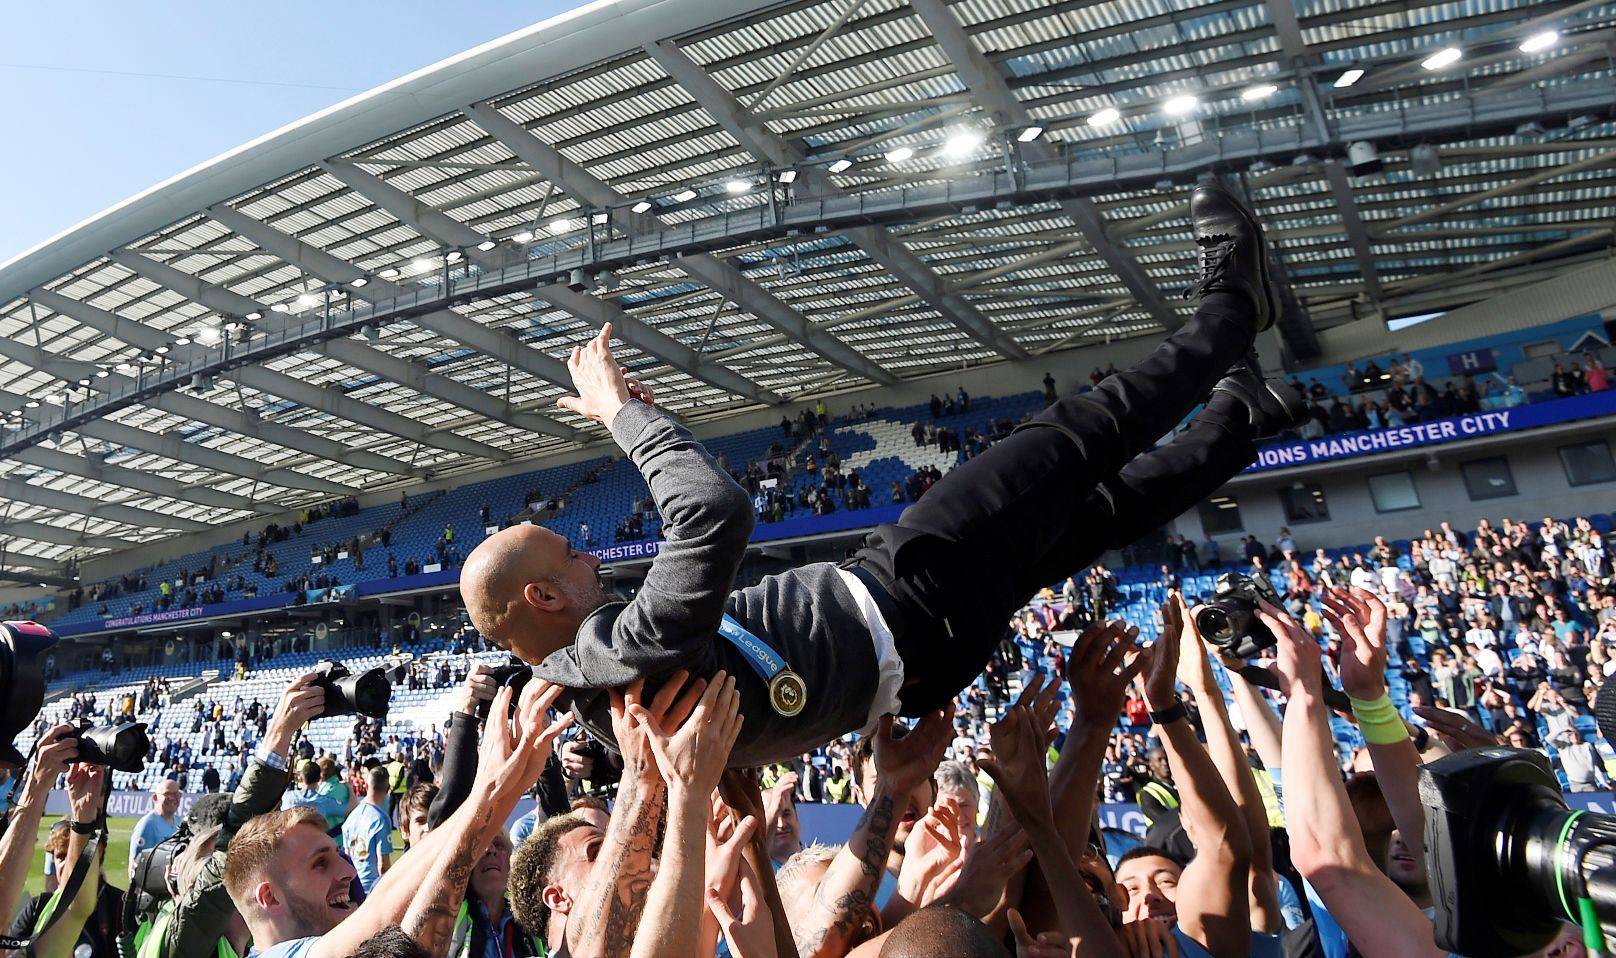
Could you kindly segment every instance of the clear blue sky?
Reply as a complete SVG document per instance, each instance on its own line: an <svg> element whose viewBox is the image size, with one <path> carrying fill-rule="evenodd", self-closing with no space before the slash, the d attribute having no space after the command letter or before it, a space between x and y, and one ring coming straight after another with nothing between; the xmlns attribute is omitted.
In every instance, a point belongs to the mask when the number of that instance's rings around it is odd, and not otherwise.
<svg viewBox="0 0 1616 958"><path fill-rule="evenodd" d="M166 178L273 129L389 80L574 7L583 0L447 3L416 0L280 0L274 3L166 0L160 3L41 3L9 5L0 34L0 87L6 133L0 144L0 261Z"/></svg>

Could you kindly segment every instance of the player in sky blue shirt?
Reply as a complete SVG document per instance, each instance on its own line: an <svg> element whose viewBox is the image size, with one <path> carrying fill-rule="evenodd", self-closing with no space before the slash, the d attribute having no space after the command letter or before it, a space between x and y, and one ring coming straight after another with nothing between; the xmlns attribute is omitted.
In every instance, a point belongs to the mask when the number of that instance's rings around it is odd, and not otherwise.
<svg viewBox="0 0 1616 958"><path fill-rule="evenodd" d="M393 851L391 840L392 824L385 807L388 796L389 780L387 770L379 766L368 772L368 793L347 817L341 831L342 847L355 867L360 884L368 896L391 862L390 857Z"/></svg>

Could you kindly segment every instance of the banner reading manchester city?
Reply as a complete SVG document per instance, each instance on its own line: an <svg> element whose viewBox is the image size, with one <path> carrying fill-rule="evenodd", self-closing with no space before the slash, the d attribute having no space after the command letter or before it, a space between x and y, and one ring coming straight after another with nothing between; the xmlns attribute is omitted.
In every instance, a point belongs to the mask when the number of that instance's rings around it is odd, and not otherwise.
<svg viewBox="0 0 1616 958"><path fill-rule="evenodd" d="M1268 444L1259 450L1257 461L1245 471L1255 472L1443 443L1529 429L1582 419L1596 418L1616 413L1616 389L1509 408L1495 409L1401 426L1333 435L1315 439L1287 440Z"/></svg>

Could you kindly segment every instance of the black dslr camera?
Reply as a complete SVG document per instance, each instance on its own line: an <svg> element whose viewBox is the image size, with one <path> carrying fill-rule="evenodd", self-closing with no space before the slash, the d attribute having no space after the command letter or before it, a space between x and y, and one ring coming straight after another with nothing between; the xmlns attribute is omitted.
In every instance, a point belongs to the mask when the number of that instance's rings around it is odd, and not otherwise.
<svg viewBox="0 0 1616 958"><path fill-rule="evenodd" d="M1533 750L1490 747L1457 752L1422 767L1419 792L1426 811L1426 858L1435 910L1435 940L1440 947L1475 958L1503 958L1536 952L1555 938L1565 920L1580 925L1595 920L1609 934L1616 931L1616 816L1569 809L1547 757Z"/></svg>
<svg viewBox="0 0 1616 958"><path fill-rule="evenodd" d="M316 666L317 684L325 693L323 716L359 714L374 718L385 718L390 704L391 686L383 668L372 668L355 675L340 663L326 659Z"/></svg>
<svg viewBox="0 0 1616 958"><path fill-rule="evenodd" d="M1277 644L1277 638L1256 614L1261 601L1280 608L1281 600L1266 577L1230 572L1220 575L1216 581L1213 598L1195 611L1195 624L1204 639L1236 658L1250 658Z"/></svg>
<svg viewBox="0 0 1616 958"><path fill-rule="evenodd" d="M137 773L143 770L150 746L145 723L136 722L102 726L81 725L73 734L77 741L78 762L103 766L126 773Z"/></svg>
<svg viewBox="0 0 1616 958"><path fill-rule="evenodd" d="M509 686L512 690L513 702L534 674L532 668L513 656L500 665L493 667L491 675L497 687ZM480 719L486 719L491 709L491 702L479 702L477 706L477 714Z"/></svg>
<svg viewBox="0 0 1616 958"><path fill-rule="evenodd" d="M0 765L22 766L26 759L12 744L16 736L32 725L42 707L44 698L43 658L47 650L56 644L57 638L47 627L28 621L9 621L0 623Z"/></svg>

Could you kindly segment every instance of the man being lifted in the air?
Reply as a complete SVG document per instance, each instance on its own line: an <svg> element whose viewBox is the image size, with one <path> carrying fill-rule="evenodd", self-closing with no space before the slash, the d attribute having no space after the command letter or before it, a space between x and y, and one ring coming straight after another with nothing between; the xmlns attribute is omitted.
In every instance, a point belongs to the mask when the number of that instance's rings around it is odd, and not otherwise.
<svg viewBox="0 0 1616 958"><path fill-rule="evenodd" d="M892 523L871 531L853 560L810 565L731 591L754 523L752 502L683 426L654 407L649 389L625 376L609 350L610 326L568 360L578 397L564 397L561 405L603 423L641 471L663 517L665 542L632 602L612 601L597 578L598 560L544 527L525 525L504 529L475 548L461 572L461 591L472 621L484 636L533 665L537 675L570 689L563 697L592 735L612 742L607 690L684 669L703 678L723 668L740 682L745 723L730 764L742 768L797 756L850 731L871 729L884 714L920 715L945 705L981 671L1012 613L1036 592L1177 516L1253 461L1254 441L1295 424L1301 400L1279 382L1264 382L1255 360L1254 336L1274 323L1279 309L1258 224L1248 209L1220 187L1201 187L1191 197L1191 215L1200 268L1195 316L1136 366L1108 378L1092 391L1064 396L979 456L955 468ZM1207 405L1176 438L1156 450L1146 451L1203 401Z"/></svg>

